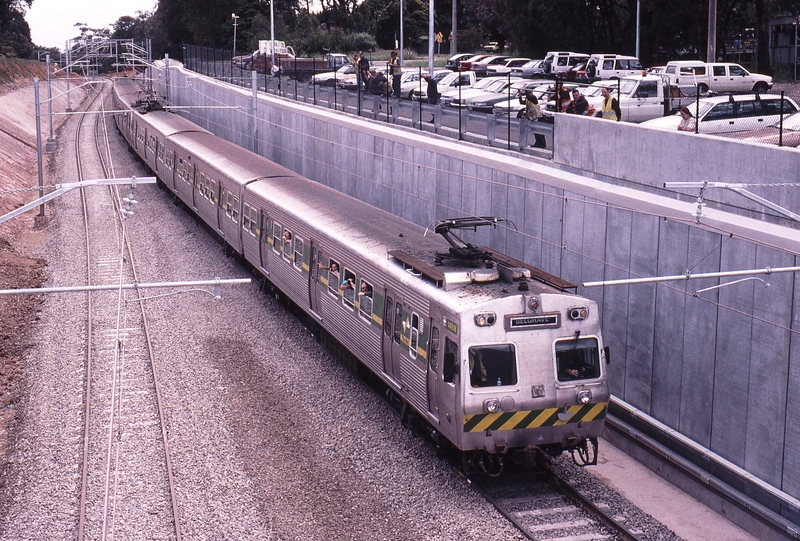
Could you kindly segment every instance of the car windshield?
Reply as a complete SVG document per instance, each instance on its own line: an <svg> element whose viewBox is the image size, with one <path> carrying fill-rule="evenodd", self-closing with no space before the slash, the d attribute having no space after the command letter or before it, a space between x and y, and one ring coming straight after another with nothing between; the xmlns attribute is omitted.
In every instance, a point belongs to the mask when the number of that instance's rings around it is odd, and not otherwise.
<svg viewBox="0 0 800 541"><path fill-rule="evenodd" d="M507 84L508 84L506 80L497 80L484 87L484 90L488 92L497 92L501 91L506 88Z"/></svg>
<svg viewBox="0 0 800 541"><path fill-rule="evenodd" d="M631 93L638 83L638 80L622 79L620 82L620 93L626 95Z"/></svg>
<svg viewBox="0 0 800 541"><path fill-rule="evenodd" d="M787 117L783 119L783 124L782 126L784 130L800 131L800 112ZM774 127L779 128L781 127L780 120L774 124Z"/></svg>

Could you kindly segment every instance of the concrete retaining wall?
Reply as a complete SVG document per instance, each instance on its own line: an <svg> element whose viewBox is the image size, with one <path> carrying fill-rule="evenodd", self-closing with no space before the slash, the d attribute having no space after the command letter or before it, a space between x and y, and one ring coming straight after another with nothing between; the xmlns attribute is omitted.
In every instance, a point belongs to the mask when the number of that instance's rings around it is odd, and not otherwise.
<svg viewBox="0 0 800 541"><path fill-rule="evenodd" d="M507 218L515 225L464 236L467 241L485 244L579 284L596 280L799 265L800 232L785 220L764 214L735 194L718 195L726 206L708 205L699 224L695 219L693 197L680 198L660 188L662 182L706 179L739 182L796 180L797 152L750 146L703 137L657 132L625 124L573 117L556 124L556 163L539 162L530 157L457 142L267 96L259 96L255 112L250 90L230 87L172 69L169 95L175 105L234 105L233 109L189 109L186 116L224 137L315 180L424 226L440 218L468 215L494 215ZM579 288L579 292L600 302L605 339L612 351L611 375L614 394L789 494L800 497L800 425L792 421L800 414L798 402L789 398L800 382L800 285L797 272L764 276L771 286L752 280L694 295L695 290L734 281L730 278L637 285ZM800 193L784 187L773 200L798 212Z"/></svg>

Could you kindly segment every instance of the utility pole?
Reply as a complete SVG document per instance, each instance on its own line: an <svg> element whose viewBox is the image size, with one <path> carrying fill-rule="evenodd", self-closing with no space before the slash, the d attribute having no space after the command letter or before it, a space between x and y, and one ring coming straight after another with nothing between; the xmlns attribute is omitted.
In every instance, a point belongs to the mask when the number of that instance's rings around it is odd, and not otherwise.
<svg viewBox="0 0 800 541"><path fill-rule="evenodd" d="M457 0L452 0L452 6L451 15L452 23L450 45L450 56L457 54L457 10Z"/></svg>
<svg viewBox="0 0 800 541"><path fill-rule="evenodd" d="M717 0L709 0L708 36L708 44L707 49L706 62L716 62L716 30L717 8Z"/></svg>

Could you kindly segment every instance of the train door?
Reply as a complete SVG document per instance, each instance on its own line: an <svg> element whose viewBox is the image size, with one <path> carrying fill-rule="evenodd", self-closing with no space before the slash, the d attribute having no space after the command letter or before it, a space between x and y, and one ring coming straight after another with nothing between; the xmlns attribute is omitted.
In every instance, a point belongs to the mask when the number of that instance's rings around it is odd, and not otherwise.
<svg viewBox="0 0 800 541"><path fill-rule="evenodd" d="M384 331L382 341L383 368L385 373L396 381L401 381L400 362L400 356L409 349L402 345L403 333L406 326L403 317L403 303L401 298L388 288L385 291L383 322Z"/></svg>
<svg viewBox="0 0 800 541"><path fill-rule="evenodd" d="M459 404L459 373L460 355L458 343L459 326L455 317L444 312L437 305L431 305L430 337L429 341L427 381L429 410L439 421L439 430L453 441L458 437L459 423L460 416L456 415L457 408Z"/></svg>
<svg viewBox="0 0 800 541"><path fill-rule="evenodd" d="M269 227L269 218L265 210L261 209L261 222L259 248L259 260L261 268L264 270L268 270L268 255L270 250L269 241L271 231Z"/></svg>
<svg viewBox="0 0 800 541"><path fill-rule="evenodd" d="M319 280L319 261L322 254L318 249L314 241L309 240L310 248L309 279L309 305L312 312L317 313L318 309L318 297L322 288L320 287Z"/></svg>

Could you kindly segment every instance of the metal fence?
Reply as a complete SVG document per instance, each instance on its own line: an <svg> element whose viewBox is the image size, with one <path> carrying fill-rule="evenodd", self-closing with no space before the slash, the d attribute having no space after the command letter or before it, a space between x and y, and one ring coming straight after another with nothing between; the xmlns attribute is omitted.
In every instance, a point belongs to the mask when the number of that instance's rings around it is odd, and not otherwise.
<svg viewBox="0 0 800 541"><path fill-rule="evenodd" d="M518 109L510 108L504 115L470 112L466 107L443 107L417 101L398 100L387 95L375 95L363 91L354 84L355 90L343 89L334 70L328 68L325 58L311 59L311 70L292 67L292 59L275 62L282 69L273 75L267 62L248 64L239 59L235 62L231 50L186 45L183 49L183 64L190 70L220 80L250 88L255 80L259 90L310 104L331 108L378 121L401 125L507 150L553 153L553 113L563 111L568 102L547 99L577 87L580 93L592 93L587 84L559 78L551 83L552 93L542 97L546 115L542 122L531 122L517 117ZM645 95L644 97L622 95L621 80L616 80L609 88L623 108L623 119L648 100L662 107L663 111L654 116L664 116L648 124L665 130L679 130L789 147L800 147L800 113L794 115L800 106L800 97L787 96L783 91L765 94L702 94L697 87L662 87L665 95L660 99ZM334 71L333 86L313 84L311 76L322 71ZM680 109L685 106L692 118L681 124ZM421 75L425 72L420 69L420 92L424 86ZM517 97L509 89L508 99Z"/></svg>

